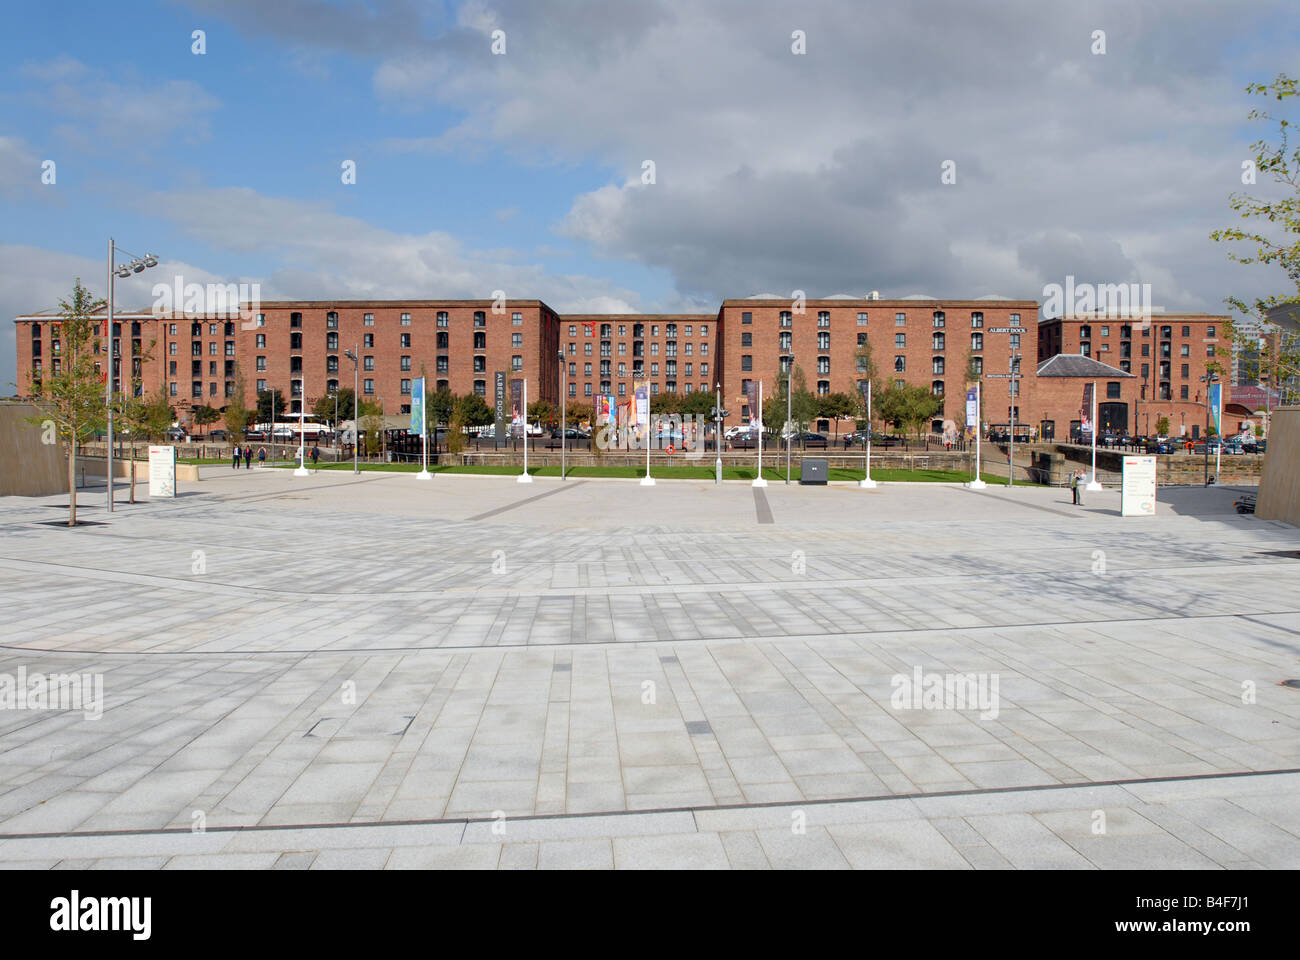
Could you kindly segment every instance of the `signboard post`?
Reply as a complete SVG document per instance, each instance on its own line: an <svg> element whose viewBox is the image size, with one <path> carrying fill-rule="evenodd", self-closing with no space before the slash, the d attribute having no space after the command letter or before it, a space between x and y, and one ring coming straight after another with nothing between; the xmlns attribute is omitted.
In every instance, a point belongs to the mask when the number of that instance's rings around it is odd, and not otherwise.
<svg viewBox="0 0 1300 960"><path fill-rule="evenodd" d="M973 430L976 448L975 478L966 486L971 489L985 489L987 485L982 479L981 470L981 440L980 417L980 383L978 382L967 392L966 413L966 427L968 438Z"/></svg>
<svg viewBox="0 0 1300 960"><path fill-rule="evenodd" d="M1091 435L1091 475L1085 490L1096 492L1103 489L1097 478L1096 464L1097 420L1097 386L1095 381L1087 386L1087 397L1091 404L1090 420L1092 428Z"/></svg>
<svg viewBox="0 0 1300 960"><path fill-rule="evenodd" d="M531 483L532 479L528 472L528 454L527 411L527 380L523 379L521 387L522 391L521 411L524 446L523 471L516 482L520 483Z"/></svg>
<svg viewBox="0 0 1300 960"><path fill-rule="evenodd" d="M174 498L176 494L176 448L172 446L151 446L149 448L149 490L150 498Z"/></svg>
<svg viewBox="0 0 1300 960"><path fill-rule="evenodd" d="M507 384L507 375L505 371L496 371L494 377L495 420L494 427L494 447L502 447L505 443L507 416L506 396Z"/></svg>
<svg viewBox="0 0 1300 960"><path fill-rule="evenodd" d="M425 420L425 378L421 377L413 382L412 387L411 418L410 431L419 431L422 441L422 468L416 479L427 480L433 476L427 471L427 432Z"/></svg>
<svg viewBox="0 0 1300 960"><path fill-rule="evenodd" d="M1157 467L1157 458L1153 456L1125 456L1122 461L1121 516L1155 516Z"/></svg>

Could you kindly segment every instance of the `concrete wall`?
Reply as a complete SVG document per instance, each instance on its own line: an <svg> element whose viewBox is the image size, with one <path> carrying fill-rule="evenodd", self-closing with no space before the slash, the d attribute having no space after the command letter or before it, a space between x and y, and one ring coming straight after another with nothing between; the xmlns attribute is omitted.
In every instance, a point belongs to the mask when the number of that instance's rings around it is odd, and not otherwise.
<svg viewBox="0 0 1300 960"><path fill-rule="evenodd" d="M78 458L78 473L90 477L103 478L106 472L106 459L102 456L83 456ZM176 484L199 482L199 465L177 463L176 468ZM147 459L136 459L135 472L135 483L147 486L149 478L149 464ZM130 462L116 457L114 463L114 478L119 479L127 479L130 471Z"/></svg>
<svg viewBox="0 0 1300 960"><path fill-rule="evenodd" d="M1268 439L1268 449L1257 502L1257 515L1262 518L1280 520L1300 527L1300 407L1290 406L1273 410Z"/></svg>
<svg viewBox="0 0 1300 960"><path fill-rule="evenodd" d="M67 465L61 444L45 444L41 443L42 429L27 422L25 418L39 414L39 408L35 404L0 402L0 496L45 496L67 491Z"/></svg>

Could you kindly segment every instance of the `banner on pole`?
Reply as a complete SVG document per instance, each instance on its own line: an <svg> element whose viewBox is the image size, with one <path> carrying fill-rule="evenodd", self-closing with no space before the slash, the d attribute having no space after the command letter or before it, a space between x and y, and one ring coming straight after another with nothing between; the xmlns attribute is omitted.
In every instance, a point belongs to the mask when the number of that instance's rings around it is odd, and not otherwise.
<svg viewBox="0 0 1300 960"><path fill-rule="evenodd" d="M750 380L746 390L746 401L749 407L749 421L752 433L755 427L761 430L762 416L760 397L760 388L759 381Z"/></svg>
<svg viewBox="0 0 1300 960"><path fill-rule="evenodd" d="M510 435L516 438L524 436L524 426L522 402L523 379L511 379L511 418Z"/></svg>
<svg viewBox="0 0 1300 960"><path fill-rule="evenodd" d="M425 428L424 423L425 378L421 377L413 381L411 400L411 418L409 432L423 437Z"/></svg>
<svg viewBox="0 0 1300 960"><path fill-rule="evenodd" d="M1209 389L1209 403L1214 427L1217 435L1222 435L1222 383L1211 383Z"/></svg>
<svg viewBox="0 0 1300 960"><path fill-rule="evenodd" d="M505 371L496 371L494 384L495 414L494 433L496 445L501 445L505 439L508 420L507 395L507 375Z"/></svg>
<svg viewBox="0 0 1300 960"><path fill-rule="evenodd" d="M973 387L967 390L966 397L965 434L966 440L975 440L978 431L980 415L979 408L979 394L978 387Z"/></svg>

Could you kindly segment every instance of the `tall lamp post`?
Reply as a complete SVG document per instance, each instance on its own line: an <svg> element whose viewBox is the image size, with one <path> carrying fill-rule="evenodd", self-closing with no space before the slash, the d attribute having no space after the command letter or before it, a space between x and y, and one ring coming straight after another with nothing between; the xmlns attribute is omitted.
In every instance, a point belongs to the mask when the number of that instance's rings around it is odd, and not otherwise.
<svg viewBox="0 0 1300 960"><path fill-rule="evenodd" d="M1015 416L1017 394L1016 385L1021 355L1012 351L1009 368L1009 387L1010 395L1009 418L1010 427L1008 484L1009 488L1014 485Z"/></svg>
<svg viewBox="0 0 1300 960"><path fill-rule="evenodd" d="M723 413L721 403L721 385L719 381L715 386L716 393L715 404L715 453L716 457L715 464L715 484L721 484L722 476L721 443L722 439L721 426Z"/></svg>
<svg viewBox="0 0 1300 960"><path fill-rule="evenodd" d="M560 436L561 440L561 477L562 481L567 479L566 462L566 441L567 429L565 383L565 364L563 348L558 351L559 369L559 387L561 398ZM595 424L593 422L593 434L591 442L596 442Z"/></svg>
<svg viewBox="0 0 1300 960"><path fill-rule="evenodd" d="M118 266L114 265L117 249L111 236L108 243L108 292L105 331L105 353L106 375L105 379L106 433L107 452L106 457L107 511L114 513L113 398L115 372L114 365L118 358L113 351L114 277L128 279L132 273L140 273L159 264L156 255L148 254L144 258L135 257L131 262ZM131 456L134 457L134 442Z"/></svg>
<svg viewBox="0 0 1300 960"><path fill-rule="evenodd" d="M795 359L792 354L788 359L787 376L787 418L786 425L787 467L785 479L786 484L790 484L791 462L791 451L794 435L792 428L792 377ZM760 411L760 423L761 421L761 409Z"/></svg>
<svg viewBox="0 0 1300 960"><path fill-rule="evenodd" d="M354 368L354 474L359 474L358 456L359 442L359 397L358 393L359 381L359 365L358 361L359 343L351 350L345 350L345 356L353 362Z"/></svg>
<svg viewBox="0 0 1300 960"><path fill-rule="evenodd" d="M1210 403L1211 385L1219 382L1218 373L1208 372L1198 379L1205 384L1204 398L1206 413L1205 422L1204 451L1204 485L1208 486L1210 482L1208 471L1208 457L1210 434Z"/></svg>

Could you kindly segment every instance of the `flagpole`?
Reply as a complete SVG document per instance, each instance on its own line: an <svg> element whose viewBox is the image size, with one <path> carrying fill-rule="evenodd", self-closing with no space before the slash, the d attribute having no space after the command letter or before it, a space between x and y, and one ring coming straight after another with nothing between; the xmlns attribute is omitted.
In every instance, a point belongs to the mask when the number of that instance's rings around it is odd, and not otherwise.
<svg viewBox="0 0 1300 960"><path fill-rule="evenodd" d="M422 469L416 478L423 480L432 479L427 467L427 386L425 378L420 377L420 410L422 445Z"/></svg>
<svg viewBox="0 0 1300 960"><path fill-rule="evenodd" d="M984 489L988 485L982 479L981 455L982 415L982 387L981 382L977 380L975 387L975 412L976 454L975 477L967 486L972 489ZM969 423L969 409L967 418Z"/></svg>
<svg viewBox="0 0 1300 960"><path fill-rule="evenodd" d="M872 418L872 383L868 379L866 392L867 408L867 424L865 479L859 482L859 488L866 489L873 489L878 485L871 479L870 472L871 448Z"/></svg>
<svg viewBox="0 0 1300 960"><path fill-rule="evenodd" d="M634 387L635 421L638 428L640 427L640 398L637 394L637 389L645 391L647 417L646 415L645 431L643 437L646 450L646 473L639 485L648 486L656 484L650 472L650 461L651 441L650 434L651 426L650 399L648 383L643 381L641 388Z"/></svg>
<svg viewBox="0 0 1300 960"><path fill-rule="evenodd" d="M527 411L527 379L524 377L522 389L522 407L521 414L523 422L524 444L523 472L518 478L517 482L522 483L531 483L532 479L528 473L528 434Z"/></svg>
<svg viewBox="0 0 1300 960"><path fill-rule="evenodd" d="M757 475L752 484L753 487L763 487L767 486L767 482L762 476L762 444L763 426L762 417L763 395L763 384L760 379L758 394L758 408L757 415L759 427L758 434L758 470Z"/></svg>
<svg viewBox="0 0 1300 960"><path fill-rule="evenodd" d="M1097 382L1093 380L1091 395L1092 402L1091 413L1092 436L1091 453L1092 463L1090 480L1085 489L1089 491L1099 491L1103 489L1097 479L1096 466L1096 447L1098 430L1097 413Z"/></svg>

